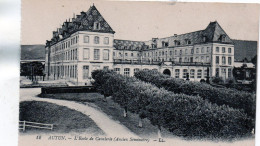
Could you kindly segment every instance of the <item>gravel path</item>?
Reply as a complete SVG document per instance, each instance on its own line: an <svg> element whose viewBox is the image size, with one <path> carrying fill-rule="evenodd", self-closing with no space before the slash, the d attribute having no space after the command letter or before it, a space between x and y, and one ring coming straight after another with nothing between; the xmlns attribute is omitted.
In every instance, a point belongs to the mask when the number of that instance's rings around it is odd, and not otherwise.
<svg viewBox="0 0 260 146"><path fill-rule="evenodd" d="M138 136L133 133L128 129L126 127L111 119L104 113L98 110L87 105L80 104L73 101L61 100L45 98L39 98L35 96L39 94L40 94L41 89L39 88L21 88L20 91L20 102L23 101L33 101L31 100L38 101L42 101L52 103L59 105L69 107L67 108L73 109L82 113L90 117L97 125L99 127L105 132L107 136L116 136L133 137L138 138Z"/></svg>

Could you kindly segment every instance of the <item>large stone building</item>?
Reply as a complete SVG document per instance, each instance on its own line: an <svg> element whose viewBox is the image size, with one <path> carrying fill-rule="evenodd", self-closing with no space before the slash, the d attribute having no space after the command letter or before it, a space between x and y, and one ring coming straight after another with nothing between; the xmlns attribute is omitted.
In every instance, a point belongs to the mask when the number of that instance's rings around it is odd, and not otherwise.
<svg viewBox="0 0 260 146"><path fill-rule="evenodd" d="M188 73L191 81L199 81L206 78L208 69L210 78L215 77L221 77L225 80L232 77L232 70L234 62L234 47L233 42L217 22L210 22L208 26L203 30L188 33L179 35L175 35L164 38L153 38L149 41L138 41L120 40L114 39L114 31L104 19L95 6L91 6L87 12L82 12L70 21L66 21L57 31L53 31L53 36L51 40L46 42L46 58L45 69L46 73L50 79L55 79L62 78L79 85L85 85L91 77L91 72L96 69L112 69L121 74L133 76L135 71L150 69L164 73L176 78L185 78Z"/></svg>

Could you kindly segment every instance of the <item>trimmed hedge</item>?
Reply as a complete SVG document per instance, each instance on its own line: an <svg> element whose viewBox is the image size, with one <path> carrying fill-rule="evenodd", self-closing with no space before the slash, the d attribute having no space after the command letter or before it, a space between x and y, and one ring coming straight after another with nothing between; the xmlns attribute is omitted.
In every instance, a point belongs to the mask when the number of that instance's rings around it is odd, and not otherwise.
<svg viewBox="0 0 260 146"><path fill-rule="evenodd" d="M162 87L169 91L171 91L175 93L181 93L189 95L198 95L204 99L206 99L213 103L215 103L218 105L227 105L231 107L244 110L244 112L248 114L251 118L255 119L256 103L256 95L247 92L235 90L236 89L222 88L217 88L205 83L195 82L178 79L162 74L156 71L152 71L148 70L149 71L140 71L135 73L135 77L143 81L152 83L153 84L160 88Z"/></svg>
<svg viewBox="0 0 260 146"><path fill-rule="evenodd" d="M179 136L192 137L197 136L214 138L218 137L227 138L237 137L250 134L253 126L250 118L242 111L225 106L219 106L215 104L212 104L198 96L193 96L182 94L178 94L168 91L163 88L159 88L149 83L146 83L132 77L125 77L111 71L97 70L92 73L92 76L95 80L94 84L99 92L107 96L112 96L112 99L123 107L128 109L130 111L139 114L140 118L148 118L153 125L166 128L174 134Z"/></svg>

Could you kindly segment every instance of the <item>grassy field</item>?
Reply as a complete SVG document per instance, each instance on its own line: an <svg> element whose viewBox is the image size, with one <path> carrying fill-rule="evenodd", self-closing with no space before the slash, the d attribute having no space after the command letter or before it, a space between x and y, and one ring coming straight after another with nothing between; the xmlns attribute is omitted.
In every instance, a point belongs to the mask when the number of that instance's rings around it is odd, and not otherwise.
<svg viewBox="0 0 260 146"><path fill-rule="evenodd" d="M48 94L40 95L41 97L46 98L62 99L80 102L84 104L87 104L105 113L111 118L114 120L119 122L133 132L141 137L146 138L157 138L157 127L152 125L149 120L145 119L143 121L143 127L141 128L138 127L139 118L138 115L130 112L128 112L128 117L124 118L123 115L123 109L116 103L112 101L111 97L107 98L107 102L103 102L103 95L96 93L62 93L60 94ZM162 136L166 138L172 138L175 136L174 135L170 133L170 132L164 129L162 129Z"/></svg>
<svg viewBox="0 0 260 146"><path fill-rule="evenodd" d="M25 101L20 103L19 120L21 121L40 122L38 123L54 124L54 128L51 132L51 130L43 129L39 129L27 127L25 133L40 133L38 132L47 133L67 133L71 132L82 133L93 135L104 135L104 133L94 122L94 121L87 116L77 111L69 109L69 108L63 106L59 106L51 103L36 101Z"/></svg>

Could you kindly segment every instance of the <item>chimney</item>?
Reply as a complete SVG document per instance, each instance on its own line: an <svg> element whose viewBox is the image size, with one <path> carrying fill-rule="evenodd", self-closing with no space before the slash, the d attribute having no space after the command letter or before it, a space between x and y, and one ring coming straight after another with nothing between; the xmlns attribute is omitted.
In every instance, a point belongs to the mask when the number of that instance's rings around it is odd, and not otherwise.
<svg viewBox="0 0 260 146"><path fill-rule="evenodd" d="M174 37L177 37L177 34L174 34Z"/></svg>

